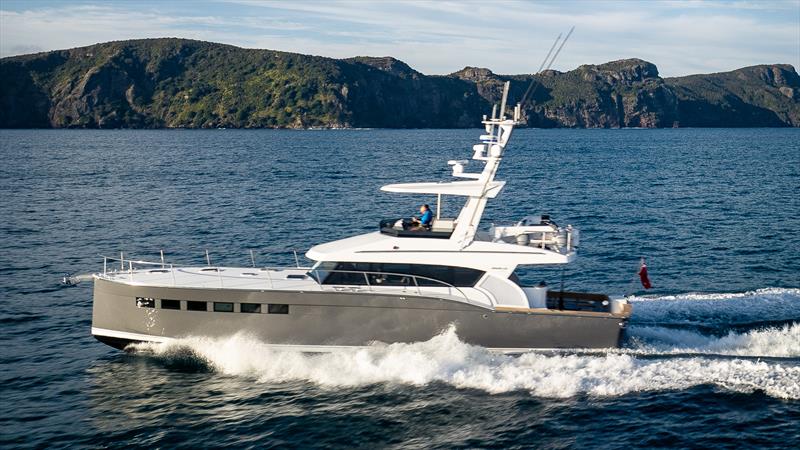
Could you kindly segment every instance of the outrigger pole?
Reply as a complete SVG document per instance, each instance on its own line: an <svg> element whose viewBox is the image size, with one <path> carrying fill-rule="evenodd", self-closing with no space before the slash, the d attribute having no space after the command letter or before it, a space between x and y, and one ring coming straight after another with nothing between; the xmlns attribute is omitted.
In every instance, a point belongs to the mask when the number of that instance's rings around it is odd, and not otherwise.
<svg viewBox="0 0 800 450"><path fill-rule="evenodd" d="M565 44L575 29L573 25L562 42L560 44L554 55L550 58L554 48L559 44L562 34L559 34L547 54L535 75L541 73L547 62L547 65L544 70L549 70L563 48ZM531 96L535 93L534 84L537 89L539 84L536 84L536 79L532 78L531 82L528 87L519 104L521 105L520 110L524 107L529 95Z"/></svg>

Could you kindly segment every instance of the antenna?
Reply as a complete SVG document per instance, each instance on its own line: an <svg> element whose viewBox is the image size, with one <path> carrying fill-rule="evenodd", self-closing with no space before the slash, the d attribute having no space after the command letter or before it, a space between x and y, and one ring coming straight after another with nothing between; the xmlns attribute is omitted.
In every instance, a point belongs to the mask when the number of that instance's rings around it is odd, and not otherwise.
<svg viewBox="0 0 800 450"><path fill-rule="evenodd" d="M563 33L560 33L552 45L547 54L536 73L540 73L541 72L556 46L559 42ZM532 87L533 88L534 84L533 80L532 80L522 98L521 102L519 103L524 105L528 96L531 92Z"/></svg>
<svg viewBox="0 0 800 450"><path fill-rule="evenodd" d="M550 68L561 51L567 41L573 32L575 28L573 25L567 35L561 43L558 49L553 56L548 65L548 69Z"/></svg>
<svg viewBox="0 0 800 450"><path fill-rule="evenodd" d="M539 69L535 75L541 73L545 63L550 58L545 69L543 70L549 70L563 48L565 44L575 29L575 26L572 26L555 53L550 57L553 50L559 42L562 34L559 34L543 61ZM521 109L524 107L530 95L532 97L539 85L536 81L535 77L533 77L529 86L519 104Z"/></svg>
<svg viewBox="0 0 800 450"><path fill-rule="evenodd" d="M504 120L508 95L510 86L510 81L506 81L504 84L500 110L500 120Z"/></svg>

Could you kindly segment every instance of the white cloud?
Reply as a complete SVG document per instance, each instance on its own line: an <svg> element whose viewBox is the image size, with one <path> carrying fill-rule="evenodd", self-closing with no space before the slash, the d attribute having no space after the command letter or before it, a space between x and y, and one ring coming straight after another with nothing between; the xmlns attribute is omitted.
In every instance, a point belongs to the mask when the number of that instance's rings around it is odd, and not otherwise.
<svg viewBox="0 0 800 450"><path fill-rule="evenodd" d="M800 2L728 2L708 1L686 2L504 2L318 2L233 0L213 8L165 12L156 8L134 8L131 2L0 11L0 55L87 45L98 42L135 38L174 36L208 40L238 45L338 57L361 55L395 56L423 73L449 73L468 65L486 66L499 73L523 73L535 71L557 34L576 24L576 31L554 67L564 71L586 63L600 63L615 59L638 57L656 63L664 76L729 70L747 65L783 62L800 65Z"/></svg>

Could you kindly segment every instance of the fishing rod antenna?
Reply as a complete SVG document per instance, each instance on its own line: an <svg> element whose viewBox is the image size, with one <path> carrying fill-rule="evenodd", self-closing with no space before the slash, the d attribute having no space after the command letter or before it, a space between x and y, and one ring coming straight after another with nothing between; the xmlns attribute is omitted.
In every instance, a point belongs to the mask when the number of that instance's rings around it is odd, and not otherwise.
<svg viewBox="0 0 800 450"><path fill-rule="evenodd" d="M536 90L541 83L537 83L535 76L539 74L544 70L550 70L550 69L576 27L572 26L562 41L561 39L562 33L559 34L541 64L538 70L533 76L529 85L519 104L521 109L524 108L529 98L533 98L533 94L535 94ZM553 54L553 51L558 44L558 48Z"/></svg>

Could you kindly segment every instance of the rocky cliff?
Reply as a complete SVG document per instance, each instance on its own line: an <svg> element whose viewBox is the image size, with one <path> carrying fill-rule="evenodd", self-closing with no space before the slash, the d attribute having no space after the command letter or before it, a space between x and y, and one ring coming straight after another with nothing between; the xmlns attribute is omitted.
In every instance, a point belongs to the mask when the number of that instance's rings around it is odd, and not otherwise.
<svg viewBox="0 0 800 450"><path fill-rule="evenodd" d="M113 42L73 49L0 59L0 127L112 128L307 127L470 127L498 101L504 80L512 80L511 101L519 100L530 83L534 82L532 101L525 108L525 120L530 127L691 127L800 126L800 78L791 65L754 66L724 73L661 79L655 65L637 58L581 67L568 72L548 71L538 75L498 75L485 68L468 67L447 76L426 76L392 57L358 57L341 60L266 50L245 49L221 44L170 38Z"/></svg>

